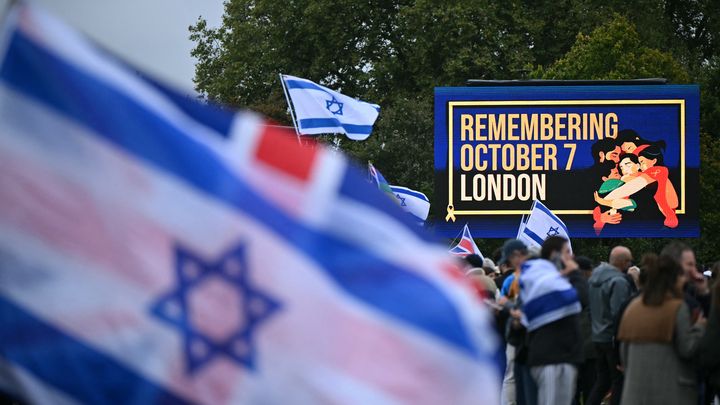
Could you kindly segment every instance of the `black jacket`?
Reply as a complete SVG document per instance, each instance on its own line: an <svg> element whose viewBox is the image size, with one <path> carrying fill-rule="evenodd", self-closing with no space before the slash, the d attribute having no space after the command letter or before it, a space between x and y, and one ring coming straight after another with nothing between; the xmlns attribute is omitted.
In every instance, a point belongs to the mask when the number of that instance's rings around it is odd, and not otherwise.
<svg viewBox="0 0 720 405"><path fill-rule="evenodd" d="M578 364L583 361L583 338L580 326L580 314L575 314L545 325L528 334L528 346L527 365L531 367L544 365L565 363ZM587 282L580 272L576 270L568 274L568 279L576 290L582 306L586 308L588 304L588 286Z"/></svg>

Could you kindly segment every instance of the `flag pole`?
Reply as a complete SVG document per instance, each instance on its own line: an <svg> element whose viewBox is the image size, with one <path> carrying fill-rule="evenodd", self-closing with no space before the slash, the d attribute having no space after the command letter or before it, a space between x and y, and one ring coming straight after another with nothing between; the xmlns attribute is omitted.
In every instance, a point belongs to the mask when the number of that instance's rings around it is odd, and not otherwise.
<svg viewBox="0 0 720 405"><path fill-rule="evenodd" d="M461 236L464 230L464 226L457 235L453 238L451 242L450 247L451 249L454 245L456 240L457 240L457 236Z"/></svg>
<svg viewBox="0 0 720 405"><path fill-rule="evenodd" d="M288 107L290 110L291 117L296 134L298 142L302 144L300 137L299 131L298 129L293 107L284 81L282 73L279 73L279 76Z"/></svg>
<svg viewBox="0 0 720 405"><path fill-rule="evenodd" d="M518 232L516 236L516 239L520 239L520 236L523 230L524 230L523 226L525 223L525 219L526 215L524 213L521 218L520 225L519 224Z"/></svg>

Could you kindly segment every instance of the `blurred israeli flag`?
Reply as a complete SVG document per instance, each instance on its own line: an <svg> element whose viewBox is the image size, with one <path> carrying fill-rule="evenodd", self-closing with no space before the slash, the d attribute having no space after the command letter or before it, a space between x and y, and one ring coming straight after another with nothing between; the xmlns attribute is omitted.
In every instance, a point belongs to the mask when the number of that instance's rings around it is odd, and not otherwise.
<svg viewBox="0 0 720 405"><path fill-rule="evenodd" d="M405 187L397 186L389 186L395 195L401 208L413 216L420 224L424 224L425 220L427 219L430 207L430 203L428 197L422 193Z"/></svg>
<svg viewBox="0 0 720 405"><path fill-rule="evenodd" d="M534 246L541 247L545 239L551 236L560 236L565 238L570 242L570 237L566 225L541 202L536 200L534 201L530 215L522 220L518 231L517 238L525 243L529 247Z"/></svg>
<svg viewBox="0 0 720 405"><path fill-rule="evenodd" d="M341 133L354 140L365 140L371 133L380 109L378 105L361 101L332 90L308 80L288 75L281 75L282 79L292 103L297 121L296 127L300 135L312 135L332 133Z"/></svg>

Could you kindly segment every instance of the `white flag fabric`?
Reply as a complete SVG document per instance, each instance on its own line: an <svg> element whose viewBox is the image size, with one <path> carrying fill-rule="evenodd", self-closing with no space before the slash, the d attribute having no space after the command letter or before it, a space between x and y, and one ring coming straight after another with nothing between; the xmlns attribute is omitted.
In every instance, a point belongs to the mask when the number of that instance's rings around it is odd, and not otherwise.
<svg viewBox="0 0 720 405"><path fill-rule="evenodd" d="M518 231L517 238L525 243L528 247L533 246L541 247L545 239L551 236L562 236L570 241L570 237L566 225L541 202L536 200L533 204L530 216L526 220L521 223Z"/></svg>
<svg viewBox="0 0 720 405"><path fill-rule="evenodd" d="M423 193L405 187L397 186L389 186L395 195L401 208L412 215L416 220L423 225L428 216L430 207L430 203L428 197Z"/></svg>
<svg viewBox="0 0 720 405"><path fill-rule="evenodd" d="M297 130L302 135L312 135L332 133L341 133L354 140L366 140L372 132L373 125L377 118L380 110L378 105L358 100L317 84L309 80L288 75L281 75L292 102L297 120Z"/></svg>
<svg viewBox="0 0 720 405"><path fill-rule="evenodd" d="M557 271L557 267L550 261L542 259L528 260L523 264L520 279L520 296L522 304L522 316L521 321L530 332L534 331L545 325L574 314L581 312L581 305L576 291L566 278Z"/></svg>

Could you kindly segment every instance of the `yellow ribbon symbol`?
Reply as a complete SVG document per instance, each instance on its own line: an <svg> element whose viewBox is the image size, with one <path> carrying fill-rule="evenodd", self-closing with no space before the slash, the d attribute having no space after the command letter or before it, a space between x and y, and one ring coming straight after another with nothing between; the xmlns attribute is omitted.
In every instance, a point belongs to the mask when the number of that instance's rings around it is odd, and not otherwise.
<svg viewBox="0 0 720 405"><path fill-rule="evenodd" d="M451 204L447 206L447 216L446 214L445 220L446 222L450 220L455 221L454 206Z"/></svg>

